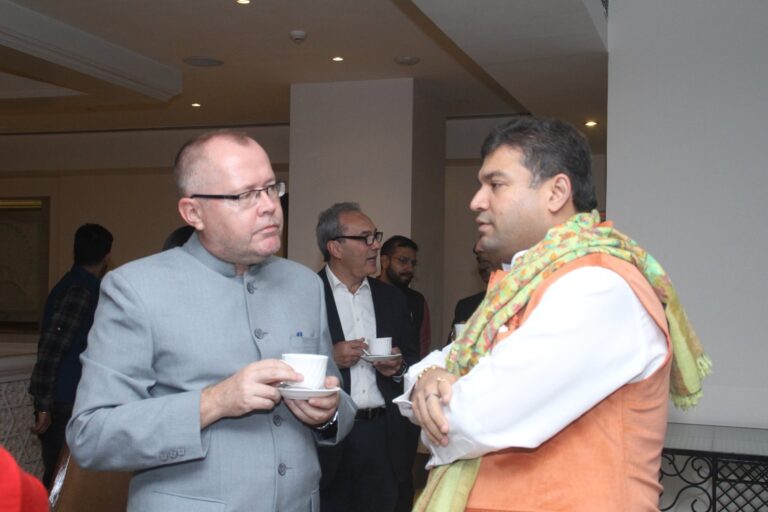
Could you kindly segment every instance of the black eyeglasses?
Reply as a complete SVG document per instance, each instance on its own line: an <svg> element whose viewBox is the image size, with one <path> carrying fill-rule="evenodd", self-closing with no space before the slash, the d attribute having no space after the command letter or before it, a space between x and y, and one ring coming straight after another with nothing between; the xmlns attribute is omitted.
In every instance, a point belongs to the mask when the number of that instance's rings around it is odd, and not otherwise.
<svg viewBox="0 0 768 512"><path fill-rule="evenodd" d="M381 242L384 233L380 231L376 231L372 234L366 235L348 235L338 236L331 239L335 241L341 239L346 239L359 240L363 241L366 245L370 246L374 244L374 242Z"/></svg>
<svg viewBox="0 0 768 512"><path fill-rule="evenodd" d="M261 197L261 193L265 192L270 199L276 199L284 196L286 189L286 182L279 181L275 183L262 188L258 188L250 189L239 194L230 195L212 194L191 194L190 198L212 199L223 200L230 200L236 202L238 206L245 208L249 208L258 204Z"/></svg>

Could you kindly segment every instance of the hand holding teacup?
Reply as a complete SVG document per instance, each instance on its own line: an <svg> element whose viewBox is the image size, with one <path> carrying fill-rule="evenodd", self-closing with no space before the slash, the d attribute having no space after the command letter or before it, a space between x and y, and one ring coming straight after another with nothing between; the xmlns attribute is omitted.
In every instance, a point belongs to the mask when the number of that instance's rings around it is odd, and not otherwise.
<svg viewBox="0 0 768 512"><path fill-rule="evenodd" d="M368 354L372 356L385 356L389 355L400 354L400 349L397 347L392 347L392 337L375 338L368 339ZM378 372L387 377L390 377L398 373L402 364L401 358L393 358L391 359L376 360L372 363Z"/></svg>
<svg viewBox="0 0 768 512"><path fill-rule="evenodd" d="M317 426L322 425L331 420L337 410L340 399L340 395L337 391L324 396L313 397L306 400L290 399L285 399L284 402L296 417L298 419L304 423L311 426ZM337 389L340 385L339 379L334 376L328 376L324 378L324 385L325 389Z"/></svg>
<svg viewBox="0 0 768 512"><path fill-rule="evenodd" d="M339 387L339 379L334 376L326 376L327 368L327 356L312 354L283 354L281 360L302 376L302 380L283 382L286 387L315 390L320 389L334 389ZM306 400L286 399L285 403L297 418L301 421L312 426L322 425L331 419L338 407L339 393L330 393L329 395L310 398Z"/></svg>
<svg viewBox="0 0 768 512"><path fill-rule="evenodd" d="M364 337L352 340L347 340L338 342L333 345L333 358L338 368L348 368L356 364L363 355L365 350L368 348Z"/></svg>

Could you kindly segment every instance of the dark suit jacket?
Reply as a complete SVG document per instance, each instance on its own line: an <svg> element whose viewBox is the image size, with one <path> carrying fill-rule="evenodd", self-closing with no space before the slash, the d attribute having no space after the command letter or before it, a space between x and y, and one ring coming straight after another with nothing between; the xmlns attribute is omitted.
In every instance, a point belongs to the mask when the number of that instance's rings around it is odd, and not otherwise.
<svg viewBox="0 0 768 512"><path fill-rule="evenodd" d="M455 306L454 318L451 325L458 323L465 323L475 311L485 296L486 291L482 291L477 294L460 299Z"/></svg>
<svg viewBox="0 0 768 512"><path fill-rule="evenodd" d="M485 297L486 291L482 291L474 295L463 298L456 303L453 320L451 324L451 332L453 332L453 326L458 323L466 323L466 322L474 312ZM446 341L446 345L451 343L450 333L448 338Z"/></svg>
<svg viewBox="0 0 768 512"><path fill-rule="evenodd" d="M418 337L411 324L404 294L395 287L372 278L367 278L371 289L376 321L376 337L392 337L393 346L399 347L407 364L411 365L419 360ZM385 400L387 427L388 450L393 471L400 481L410 478L419 434L419 429L400 414L392 400L403 393L403 385L376 372L377 386ZM346 340L344 334L330 284L324 267L319 273L324 285L329 328L333 344ZM320 486L324 487L332 481L344 450L344 442L332 447L320 447L319 452L322 474ZM343 389L350 395L350 372L348 368L340 368L343 381Z"/></svg>

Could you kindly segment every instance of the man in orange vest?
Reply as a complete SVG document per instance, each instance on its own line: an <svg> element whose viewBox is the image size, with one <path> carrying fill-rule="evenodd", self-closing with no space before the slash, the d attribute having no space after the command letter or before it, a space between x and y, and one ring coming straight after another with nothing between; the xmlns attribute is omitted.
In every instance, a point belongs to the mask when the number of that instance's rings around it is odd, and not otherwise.
<svg viewBox="0 0 768 512"><path fill-rule="evenodd" d="M701 393L700 382L711 366L686 318L668 278L657 261L609 223L601 222L592 183L590 154L586 138L571 125L555 120L520 117L493 130L482 147L483 163L478 175L480 187L469 205L477 214L479 249L506 265L491 278L486 296L469 321L460 338L440 352L433 352L406 373L405 394L397 400L402 412L422 427L422 438L431 451L429 482L414 510L455 511L597 511L658 511L660 457L666 429L668 396L684 408L695 404Z"/></svg>

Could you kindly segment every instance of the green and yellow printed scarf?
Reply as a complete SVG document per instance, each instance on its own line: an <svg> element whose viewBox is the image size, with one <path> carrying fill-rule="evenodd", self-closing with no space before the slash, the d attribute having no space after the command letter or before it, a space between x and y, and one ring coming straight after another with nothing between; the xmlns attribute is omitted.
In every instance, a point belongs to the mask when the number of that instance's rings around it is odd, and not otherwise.
<svg viewBox="0 0 768 512"><path fill-rule="evenodd" d="M702 380L711 370L711 361L705 353L689 321L667 274L656 260L632 240L614 228L611 223L601 223L598 211L576 214L566 222L550 229L544 239L514 261L508 273L488 290L485 298L469 320L461 338L453 343L446 361L446 369L459 376L463 376L473 368L481 358L489 353L499 329L524 309L533 293L542 282L564 265L591 253L604 253L633 264L649 282L665 309L673 355L670 382L670 395L675 406L685 409L695 406L702 394ZM481 459L476 458L434 468L430 473L427 485L414 508L414 512L444 512L463 511L478 473Z"/></svg>

